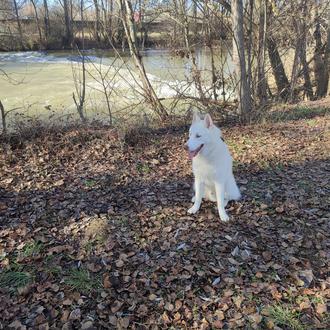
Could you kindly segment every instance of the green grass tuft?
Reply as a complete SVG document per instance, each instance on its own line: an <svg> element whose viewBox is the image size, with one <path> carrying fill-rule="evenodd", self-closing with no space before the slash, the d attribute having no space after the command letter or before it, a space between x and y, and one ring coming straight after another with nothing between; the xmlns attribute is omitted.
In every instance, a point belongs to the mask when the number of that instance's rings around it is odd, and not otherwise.
<svg viewBox="0 0 330 330"><path fill-rule="evenodd" d="M39 254L40 254L43 249L43 244L40 242L32 241L25 245L22 251L22 255L27 258L30 257L35 256Z"/></svg>
<svg viewBox="0 0 330 330"><path fill-rule="evenodd" d="M270 316L276 325L281 326L286 326L293 330L304 330L304 326L302 324L299 319L300 315L300 313L296 311L295 311L289 306L283 306L278 304L273 306L269 307L269 312Z"/></svg>
<svg viewBox="0 0 330 330"><path fill-rule="evenodd" d="M32 282L32 275L26 272L10 270L9 270L2 272L0 275L0 287L7 289L11 292L16 292L17 289L23 287L27 286L28 284Z"/></svg>
<svg viewBox="0 0 330 330"><path fill-rule="evenodd" d="M84 292L88 293L94 289L95 289L99 287L99 282L91 277L88 271L83 269L71 269L68 274L67 278L65 279L65 283L73 289L78 291L80 292Z"/></svg>

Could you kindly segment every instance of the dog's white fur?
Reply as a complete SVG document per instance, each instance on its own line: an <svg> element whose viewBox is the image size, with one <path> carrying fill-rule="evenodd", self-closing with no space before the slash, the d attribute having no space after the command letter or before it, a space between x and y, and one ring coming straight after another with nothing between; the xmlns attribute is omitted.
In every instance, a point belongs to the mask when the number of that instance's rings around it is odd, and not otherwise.
<svg viewBox="0 0 330 330"><path fill-rule="evenodd" d="M236 200L240 199L241 195L232 172L232 159L227 146L221 137L221 130L213 124L211 117L208 113L203 120L195 112L189 132L189 139L187 143L189 154L192 159L192 167L195 180L194 185L195 191L195 195L191 201L195 203L188 211L189 214L195 214L199 209L203 198L212 201L216 201L220 218L223 221L228 221L229 218L225 210L225 207L229 200Z"/></svg>

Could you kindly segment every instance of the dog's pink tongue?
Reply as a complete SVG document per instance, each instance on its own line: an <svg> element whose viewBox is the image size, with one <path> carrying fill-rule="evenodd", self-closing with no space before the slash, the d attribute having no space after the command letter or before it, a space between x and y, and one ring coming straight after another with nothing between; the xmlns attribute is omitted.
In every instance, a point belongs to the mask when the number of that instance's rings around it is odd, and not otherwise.
<svg viewBox="0 0 330 330"><path fill-rule="evenodd" d="M189 159L192 160L195 155L195 151L190 151L190 149L188 155L189 153Z"/></svg>

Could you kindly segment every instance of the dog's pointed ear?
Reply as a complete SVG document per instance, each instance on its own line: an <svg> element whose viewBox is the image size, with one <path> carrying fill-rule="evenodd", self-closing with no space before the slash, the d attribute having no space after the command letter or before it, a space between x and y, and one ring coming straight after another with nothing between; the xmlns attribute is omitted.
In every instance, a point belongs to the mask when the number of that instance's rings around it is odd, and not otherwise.
<svg viewBox="0 0 330 330"><path fill-rule="evenodd" d="M197 110L193 112L193 120L192 121L194 122L202 120L201 119Z"/></svg>
<svg viewBox="0 0 330 330"><path fill-rule="evenodd" d="M213 122L211 116L208 114L207 113L204 119L205 124L207 128L210 128L213 124Z"/></svg>

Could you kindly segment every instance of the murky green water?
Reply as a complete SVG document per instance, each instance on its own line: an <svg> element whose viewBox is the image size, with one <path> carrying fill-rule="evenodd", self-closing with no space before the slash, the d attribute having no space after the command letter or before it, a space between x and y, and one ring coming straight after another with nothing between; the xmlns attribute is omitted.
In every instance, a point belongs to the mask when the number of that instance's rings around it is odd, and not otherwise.
<svg viewBox="0 0 330 330"><path fill-rule="evenodd" d="M80 87L79 80L81 73L81 57L69 52L21 52L17 53L0 53L0 69L5 71L9 79L0 74L0 98L6 110L20 108L8 115L8 121L13 121L16 116L23 113L30 116L60 118L76 115L73 93ZM85 108L89 117L107 117L109 107L114 116L124 115L129 116L131 110L143 102L141 83L130 57L126 54L119 58L112 52L100 51L88 51L87 56L87 83ZM190 60L185 57L175 56L167 50L148 50L143 53L143 60L149 78L158 96L163 99L170 100L179 96L198 96L195 86L192 82L192 70ZM202 73L202 80L205 93L211 95L211 58L209 52L205 49L200 49L196 51L197 64ZM231 69L231 64L226 53L216 50L215 63L218 70L223 66L226 76ZM223 88L220 83L218 92L220 96ZM104 94L108 95L108 102Z"/></svg>

